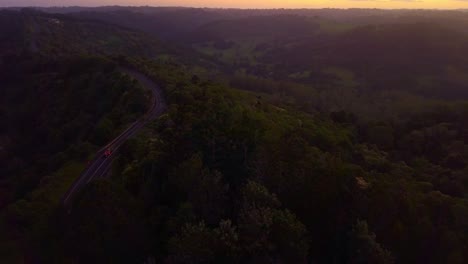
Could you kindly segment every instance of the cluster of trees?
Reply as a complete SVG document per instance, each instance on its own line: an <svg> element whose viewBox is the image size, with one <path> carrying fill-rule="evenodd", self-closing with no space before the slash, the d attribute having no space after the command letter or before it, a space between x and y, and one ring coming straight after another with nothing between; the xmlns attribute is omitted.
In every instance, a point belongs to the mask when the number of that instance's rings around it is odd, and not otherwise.
<svg viewBox="0 0 468 264"><path fill-rule="evenodd" d="M397 140L385 141L394 136L404 140L421 130L428 145L434 143L435 132L430 129L441 121L452 122L444 133L452 136L439 143L443 146L452 146L454 142L465 140L461 109L453 109L453 119L432 112L411 117L399 124L373 123L361 123L351 114L340 112L314 117L288 108L284 109L270 104L266 100L193 77L167 65L145 64L147 73L157 80L164 80L170 106L167 114L150 126L145 133L127 144L114 166L112 183L102 182L95 184L124 189L128 200L134 201L139 211L121 221L140 221L147 235L139 237L145 243L132 254L148 261L164 261L169 263L244 262L297 262L392 263L397 262L462 263L466 260L468 203L465 190L461 196L450 192L436 182L444 179L433 170L451 171L447 181L457 180L456 186L466 186L466 163L439 161L438 156L455 149L427 147L426 152L418 152ZM95 215L99 222L114 223L113 219L121 216L120 209L111 214L102 207ZM116 255L90 250L76 255L107 259ZM76 224L86 223L87 215L71 212ZM108 199L109 193L96 192L94 200ZM125 235L127 231L115 229L110 236ZM100 239L88 229L88 241ZM116 189L114 201L123 195ZM456 169L447 164L458 164Z"/></svg>
<svg viewBox="0 0 468 264"><path fill-rule="evenodd" d="M434 189L454 197L467 198L468 178L466 169L468 164L468 150L467 133L468 129L466 121L468 117L468 105L464 104L460 105L440 105L432 108L426 109L420 113L412 113L395 121L389 121L371 122L359 125L358 128L361 132L361 140L374 145L388 153L390 159L396 161L402 161L416 169L414 177L421 181L431 183Z"/></svg>
<svg viewBox="0 0 468 264"><path fill-rule="evenodd" d="M140 87L134 80L120 72L116 64L106 59L94 57L73 57L54 60L32 56L22 55L15 58L15 64L0 64L2 91L0 112L3 126L0 132L1 145L0 156L0 208L1 216L2 242L13 241L17 235L25 239L29 237L31 231L40 224L34 222L40 217L48 217L49 209L57 207L61 195L80 172L83 166L75 166L74 163L85 164L92 153L100 146L104 145L128 124L134 121L144 113L149 103L149 92ZM42 193L47 193L45 199Z"/></svg>
<svg viewBox="0 0 468 264"><path fill-rule="evenodd" d="M168 8L115 8L95 9L55 9L50 11L67 13L76 18L100 21L147 33L186 46L176 52L200 67L201 55L188 51L192 48L205 55L204 59L214 62L210 70L224 71L230 74L244 72L277 81L294 81L321 89L334 88L341 78L326 73L327 68L334 67L353 73L361 91L400 90L423 96L449 99L468 98L466 72L467 58L463 55L468 52L468 36L465 29L468 23L463 11L449 11L429 12L418 10L395 10L391 11L371 10L235 10ZM128 35L128 31L122 30L115 37L123 39L119 43L125 53L135 55L143 55L136 52L141 46L124 44L129 40L134 41L137 36L122 38L122 33ZM105 45L106 50L116 51L115 45ZM94 52L104 52L99 47L87 44L94 48ZM99 41L105 42L109 39L97 37ZM97 38L92 32L87 37ZM147 51L144 55L149 56L154 53ZM107 36L100 30L100 35Z"/></svg>

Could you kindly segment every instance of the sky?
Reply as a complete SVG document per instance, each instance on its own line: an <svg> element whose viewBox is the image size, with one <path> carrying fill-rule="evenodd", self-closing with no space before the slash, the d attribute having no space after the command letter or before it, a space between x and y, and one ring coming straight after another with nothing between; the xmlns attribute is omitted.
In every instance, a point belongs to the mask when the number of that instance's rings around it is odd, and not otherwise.
<svg viewBox="0 0 468 264"><path fill-rule="evenodd" d="M157 6L180 6L203 7L245 8L376 8L395 9L406 8L411 9L415 8L418 9L422 8L427 9L451 9L468 8L468 0L0 0L0 6L93 6L116 5L127 5L140 6L144 5Z"/></svg>

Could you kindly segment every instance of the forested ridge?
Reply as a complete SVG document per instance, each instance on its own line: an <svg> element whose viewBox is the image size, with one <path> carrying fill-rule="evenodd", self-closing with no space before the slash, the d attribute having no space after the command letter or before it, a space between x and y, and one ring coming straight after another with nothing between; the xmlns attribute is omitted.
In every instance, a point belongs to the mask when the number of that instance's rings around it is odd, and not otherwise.
<svg viewBox="0 0 468 264"><path fill-rule="evenodd" d="M383 13L382 20L366 17L357 11L335 15L347 21L296 14L244 14L238 10L228 14L214 10L149 9L140 19L162 19L166 24L142 28L138 19L130 25L117 25L115 18L138 17L138 10L112 11L96 9L78 13L56 15L29 11L0 11L0 21L8 21L22 29L2 40L0 67L2 122L8 125L0 131L1 156L0 237L0 259L6 263L391 263L466 263L468 256L468 106L466 95L466 36L442 13L434 15L452 30L442 35L450 41L433 44L443 31L414 21L417 15L404 13L412 27L401 27ZM150 94L118 69L118 65L137 69L163 88L168 104L168 111L124 145L113 162L110 179L91 182L78 196L71 208L61 208L60 198L86 164L87 157L146 111ZM174 46L163 44L154 37L179 11L190 21L213 11L213 17L205 15L206 23L174 31L178 36L162 36L170 43L172 37L185 42ZM423 62L415 71L409 59L399 60L410 51ZM31 24L49 31L35 39ZM415 46L422 35L430 42L422 51ZM290 22L275 32L263 31L267 26ZM304 56L319 38L326 45ZM373 46L375 50L351 48L357 43ZM398 39L399 49L390 48L387 39ZM94 12L103 12L105 22L97 20ZM447 49L449 43L456 43L457 49ZM343 46L357 52L344 53ZM205 32L194 38L193 32Z"/></svg>

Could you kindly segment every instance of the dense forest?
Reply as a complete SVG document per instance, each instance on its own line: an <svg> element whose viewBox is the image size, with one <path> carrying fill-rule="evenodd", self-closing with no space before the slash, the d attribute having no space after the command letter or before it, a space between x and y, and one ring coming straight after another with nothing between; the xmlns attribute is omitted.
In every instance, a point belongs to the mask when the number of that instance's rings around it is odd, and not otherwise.
<svg viewBox="0 0 468 264"><path fill-rule="evenodd" d="M4 125L0 131L0 263L460 263L468 262L468 70L468 20L462 11L300 10L239 10L110 7L106 8L57 8L38 10L0 10L0 119ZM109 179L92 181L80 193L69 209L59 201L96 151L146 112L151 94L121 70L131 68L148 76L163 89L168 105L167 111L124 144L113 161Z"/></svg>

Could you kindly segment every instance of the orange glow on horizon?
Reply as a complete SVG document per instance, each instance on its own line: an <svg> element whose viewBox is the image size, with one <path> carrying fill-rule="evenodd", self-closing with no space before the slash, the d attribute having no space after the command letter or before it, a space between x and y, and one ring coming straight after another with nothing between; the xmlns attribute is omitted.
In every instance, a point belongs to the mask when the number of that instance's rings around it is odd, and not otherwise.
<svg viewBox="0 0 468 264"><path fill-rule="evenodd" d="M0 6L23 6L27 5L32 6L98 6L110 5L141 6L147 5L152 6L178 6L201 7L243 8L370 8L393 9L463 9L468 8L468 0L372 0L278 0L69 0L65 1L61 0L1 0Z"/></svg>
<svg viewBox="0 0 468 264"><path fill-rule="evenodd" d="M286 0L271 0L267 1L257 0L239 0L235 1L227 0L181 0L177 1L173 0L159 0L151 1L139 0L139 2L152 2L155 4L173 5L176 3L186 6L211 7L223 7L256 8L371 8L394 9L455 9L468 8L468 1L458 0Z"/></svg>

